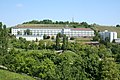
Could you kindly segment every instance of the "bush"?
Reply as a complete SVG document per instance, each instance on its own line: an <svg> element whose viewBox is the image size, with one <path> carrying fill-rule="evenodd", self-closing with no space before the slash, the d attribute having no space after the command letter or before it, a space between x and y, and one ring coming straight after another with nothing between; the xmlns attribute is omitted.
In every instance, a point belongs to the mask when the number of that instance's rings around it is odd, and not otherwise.
<svg viewBox="0 0 120 80"><path fill-rule="evenodd" d="M45 34L44 33L43 39L47 39L47 35Z"/></svg>
<svg viewBox="0 0 120 80"><path fill-rule="evenodd" d="M52 36L51 38L53 41L54 37L54 36Z"/></svg>
<svg viewBox="0 0 120 80"><path fill-rule="evenodd" d="M72 37L71 36L70 40L74 40L76 38Z"/></svg>
<svg viewBox="0 0 120 80"><path fill-rule="evenodd" d="M50 36L47 36L47 39L50 39Z"/></svg>

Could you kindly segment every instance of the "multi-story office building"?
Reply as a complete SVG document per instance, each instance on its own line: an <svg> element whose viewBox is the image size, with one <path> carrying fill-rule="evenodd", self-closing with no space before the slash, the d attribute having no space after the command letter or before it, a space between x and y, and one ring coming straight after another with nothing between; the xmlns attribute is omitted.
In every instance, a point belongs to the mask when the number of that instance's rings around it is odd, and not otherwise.
<svg viewBox="0 0 120 80"><path fill-rule="evenodd" d="M111 42L116 39L117 39L117 32L110 32L107 30L103 31L105 32L99 32L100 35L103 40L107 40L105 39L108 38L110 42Z"/></svg>
<svg viewBox="0 0 120 80"><path fill-rule="evenodd" d="M93 37L94 35L94 31L92 29L88 28L72 28L56 25L57 26L51 25L46 25L40 24L42 25L38 24L40 25L35 24L37 25L32 25L28 24L30 25L25 24L23 25L17 25L16 27L12 28L12 34L16 36L16 37L20 37L20 36L24 38L27 37L32 37L30 36L38 38L39 37L43 37L44 33L45 34L48 36L55 36L59 33L64 34L66 34L66 36L71 37ZM31 32L30 33L28 36L27 31Z"/></svg>

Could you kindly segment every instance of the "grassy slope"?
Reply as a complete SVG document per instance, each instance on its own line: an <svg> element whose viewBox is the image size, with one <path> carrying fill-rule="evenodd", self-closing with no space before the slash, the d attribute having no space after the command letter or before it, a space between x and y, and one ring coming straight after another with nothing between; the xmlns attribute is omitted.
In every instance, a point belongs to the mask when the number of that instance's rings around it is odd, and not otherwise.
<svg viewBox="0 0 120 80"><path fill-rule="evenodd" d="M101 26L96 26L92 28L96 30L99 31L97 30L101 31L108 30L109 31L113 31L117 32L118 36L119 39L120 37L120 28L118 27L113 27Z"/></svg>
<svg viewBox="0 0 120 80"><path fill-rule="evenodd" d="M0 68L0 80L36 80L34 79L33 78L29 76L25 76L20 74L15 73L4 70L1 70Z"/></svg>

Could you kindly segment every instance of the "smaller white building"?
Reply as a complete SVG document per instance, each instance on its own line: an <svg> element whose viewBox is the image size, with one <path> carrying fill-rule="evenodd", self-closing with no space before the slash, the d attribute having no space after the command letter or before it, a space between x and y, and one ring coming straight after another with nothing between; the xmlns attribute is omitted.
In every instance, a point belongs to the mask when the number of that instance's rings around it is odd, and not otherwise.
<svg viewBox="0 0 120 80"><path fill-rule="evenodd" d="M117 32L110 32L107 30L103 31L105 32L99 32L100 36L103 40L106 40L106 38L109 38L109 41L112 42L113 42L113 40L117 39Z"/></svg>
<svg viewBox="0 0 120 80"><path fill-rule="evenodd" d="M115 39L115 42L120 44L120 38L116 38L118 39Z"/></svg>

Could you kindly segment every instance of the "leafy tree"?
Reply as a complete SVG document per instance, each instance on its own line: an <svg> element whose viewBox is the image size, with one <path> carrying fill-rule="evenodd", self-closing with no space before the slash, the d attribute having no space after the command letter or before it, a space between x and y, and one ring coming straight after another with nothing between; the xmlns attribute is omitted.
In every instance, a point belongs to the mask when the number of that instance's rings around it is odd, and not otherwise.
<svg viewBox="0 0 120 80"><path fill-rule="evenodd" d="M71 36L70 40L74 40L76 38L72 37Z"/></svg>
<svg viewBox="0 0 120 80"><path fill-rule="evenodd" d="M120 27L119 23L118 25L117 23L116 27Z"/></svg>
<svg viewBox="0 0 120 80"><path fill-rule="evenodd" d="M88 26L87 22L81 22L81 25L87 28L88 28L89 24Z"/></svg>
<svg viewBox="0 0 120 80"><path fill-rule="evenodd" d="M119 70L118 69L117 65L114 61L113 58L105 58L104 61L101 62L101 76L100 80L119 80L120 78Z"/></svg>
<svg viewBox="0 0 120 80"><path fill-rule="evenodd" d="M28 29L24 31L24 34L27 35L32 35L32 32Z"/></svg>
<svg viewBox="0 0 120 80"><path fill-rule="evenodd" d="M29 49L36 50L38 49L37 44L35 42L31 42L33 43L29 44Z"/></svg>
<svg viewBox="0 0 120 80"><path fill-rule="evenodd" d="M38 41L37 37L35 41L38 42L39 40Z"/></svg>
<svg viewBox="0 0 120 80"><path fill-rule="evenodd" d="M20 35L22 33L19 31L18 30L17 35Z"/></svg>
<svg viewBox="0 0 120 80"><path fill-rule="evenodd" d="M60 33L56 34L61 38L63 35Z"/></svg>
<svg viewBox="0 0 120 80"><path fill-rule="evenodd" d="M49 59L47 58L43 60L40 64L40 70L39 77L45 80L49 80L47 79L51 80L55 79L55 74L56 76L55 71L55 67L54 63Z"/></svg>
<svg viewBox="0 0 120 80"><path fill-rule="evenodd" d="M45 33L43 36L43 39L47 39L47 35Z"/></svg>
<svg viewBox="0 0 120 80"><path fill-rule="evenodd" d="M53 41L54 37L54 36L52 36L51 38Z"/></svg>
<svg viewBox="0 0 120 80"><path fill-rule="evenodd" d="M42 40L40 40L38 45L38 49L45 49L45 42Z"/></svg>
<svg viewBox="0 0 120 80"><path fill-rule="evenodd" d="M99 33L98 33L96 30L94 34L96 35L93 37L93 41L99 41L100 37Z"/></svg>
<svg viewBox="0 0 120 80"><path fill-rule="evenodd" d="M50 39L50 36L47 36L47 39Z"/></svg>

